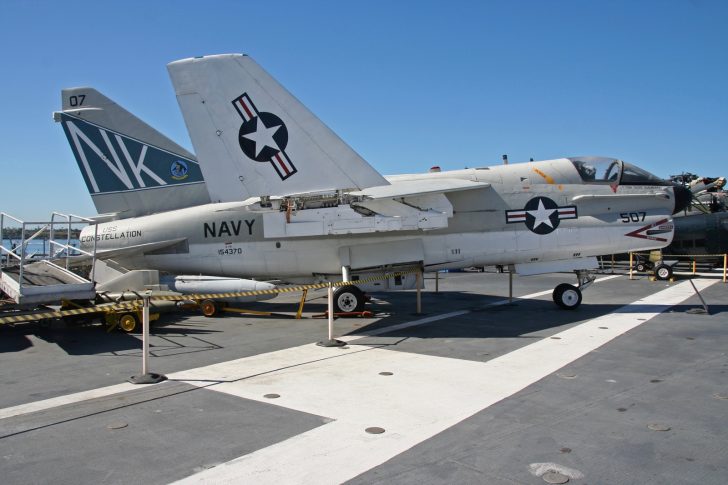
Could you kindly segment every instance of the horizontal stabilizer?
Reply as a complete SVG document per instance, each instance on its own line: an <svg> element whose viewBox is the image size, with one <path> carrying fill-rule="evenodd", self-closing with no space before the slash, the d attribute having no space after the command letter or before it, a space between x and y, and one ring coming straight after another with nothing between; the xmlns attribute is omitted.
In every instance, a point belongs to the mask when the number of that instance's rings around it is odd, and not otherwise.
<svg viewBox="0 0 728 485"><path fill-rule="evenodd" d="M247 55L229 54L186 59L170 63L168 69L197 156L205 162L202 167L210 192L216 194L215 200L236 201L258 196L275 196L346 189L358 189L389 184L386 180L330 129Z"/></svg>
<svg viewBox="0 0 728 485"><path fill-rule="evenodd" d="M176 238L176 239L147 243L121 248L96 251L96 259L105 259L120 258L132 256L141 255L155 251L159 251L163 249L171 247L186 241L186 238Z"/></svg>
<svg viewBox="0 0 728 485"><path fill-rule="evenodd" d="M167 240L141 244L120 248L101 250L96 250L96 259L101 260L139 256L155 251L159 251L186 242L186 238L177 238L175 239ZM79 262L92 259L91 256L82 255L73 257L73 262ZM65 260L65 257L57 259L60 260Z"/></svg>

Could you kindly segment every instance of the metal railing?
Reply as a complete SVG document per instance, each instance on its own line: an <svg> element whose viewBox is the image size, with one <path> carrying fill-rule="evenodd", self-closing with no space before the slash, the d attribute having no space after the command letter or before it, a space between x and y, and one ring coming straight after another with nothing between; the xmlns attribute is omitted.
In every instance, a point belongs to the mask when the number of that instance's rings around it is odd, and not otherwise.
<svg viewBox="0 0 728 485"><path fill-rule="evenodd" d="M692 263L692 274L697 274L697 261L701 258L707 258L712 259L719 258L723 258L722 277L722 283L728 283L728 253L724 254L661 254L661 260L669 260L676 259L680 261L686 260L688 263ZM634 256L639 256L649 261L652 255L649 253L630 252L629 255L629 269L630 267L629 276L632 280L632 273L635 265L634 260Z"/></svg>
<svg viewBox="0 0 728 485"><path fill-rule="evenodd" d="M65 255L65 269L68 270L73 256L87 256L91 258L91 281L94 281L95 262L98 231L99 226L95 225L93 249L89 252L71 244L71 232L74 227L80 224L95 224L95 220L75 215L53 212L50 221L24 221L5 212L0 212L0 255L5 257L0 259L0 269L11 266L11 260L17 261L18 269L18 285L22 288L25 265L28 260L28 245L34 240L47 231L49 232L49 254L42 254L39 259L33 258L33 261L42 260L48 260L48 264L56 265L51 261ZM21 227L21 240L19 244L8 249L4 245L6 222L10 221ZM56 240L56 227L62 225L66 230L66 237L65 244ZM30 229L37 229L30 237L25 237ZM56 219L63 218L62 222ZM42 243L45 251L45 242Z"/></svg>

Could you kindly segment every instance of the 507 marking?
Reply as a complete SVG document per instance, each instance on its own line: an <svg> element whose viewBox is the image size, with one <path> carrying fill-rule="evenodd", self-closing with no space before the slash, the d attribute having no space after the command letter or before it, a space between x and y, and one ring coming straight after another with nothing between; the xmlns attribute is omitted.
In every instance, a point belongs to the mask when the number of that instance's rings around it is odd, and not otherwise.
<svg viewBox="0 0 728 485"><path fill-rule="evenodd" d="M646 212L642 211L638 212L624 212L619 214L622 223L639 222L643 222L646 216Z"/></svg>

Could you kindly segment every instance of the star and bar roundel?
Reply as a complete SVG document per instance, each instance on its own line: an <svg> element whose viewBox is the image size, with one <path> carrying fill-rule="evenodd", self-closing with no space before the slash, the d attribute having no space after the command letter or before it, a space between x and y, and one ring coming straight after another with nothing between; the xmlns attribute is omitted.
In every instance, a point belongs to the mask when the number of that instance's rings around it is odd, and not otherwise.
<svg viewBox="0 0 728 485"><path fill-rule="evenodd" d="M506 210L506 223L510 224L515 223L525 223L528 229L537 234L542 235L548 234L554 231L559 225L561 220L578 218L576 206L558 206L551 198L540 196L531 199L527 202L523 210Z"/></svg>
<svg viewBox="0 0 728 485"><path fill-rule="evenodd" d="M233 105L243 121L239 131L238 139L241 149L246 156L252 160L263 163L270 162L281 180L285 180L297 172L296 168L285 151L288 141L288 131L283 121L273 113L265 112L259 112L246 92L232 101Z"/></svg>

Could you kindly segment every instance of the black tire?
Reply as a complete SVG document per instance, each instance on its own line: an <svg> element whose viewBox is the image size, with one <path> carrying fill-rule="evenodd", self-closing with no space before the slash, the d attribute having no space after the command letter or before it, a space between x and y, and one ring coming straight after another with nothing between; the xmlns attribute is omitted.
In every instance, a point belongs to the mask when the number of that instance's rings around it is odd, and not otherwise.
<svg viewBox="0 0 728 485"><path fill-rule="evenodd" d="M670 266L663 264L659 264L655 269L654 273L657 280L667 280L671 278L673 274L673 270Z"/></svg>
<svg viewBox="0 0 728 485"><path fill-rule="evenodd" d="M562 283L555 288L552 295L555 303L563 309L573 310L580 306L582 299L582 293L578 288L570 284Z"/></svg>
<svg viewBox="0 0 728 485"><path fill-rule="evenodd" d="M645 264L643 263L638 263L635 268L637 272L645 272L646 270L647 269Z"/></svg>
<svg viewBox="0 0 728 485"><path fill-rule="evenodd" d="M334 300L333 304L335 313L342 313L359 312L363 311L365 303L365 297L363 292L355 286L350 285L337 288L334 292L333 298Z"/></svg>

